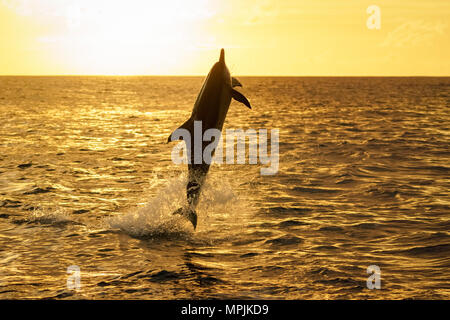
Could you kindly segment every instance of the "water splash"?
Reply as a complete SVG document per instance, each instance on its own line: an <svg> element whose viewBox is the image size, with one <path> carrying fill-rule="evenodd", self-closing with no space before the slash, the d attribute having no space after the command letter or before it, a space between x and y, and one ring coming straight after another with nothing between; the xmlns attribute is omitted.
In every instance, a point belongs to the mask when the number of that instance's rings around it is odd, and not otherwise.
<svg viewBox="0 0 450 320"><path fill-rule="evenodd" d="M153 197L151 197L143 207L133 209L123 214L111 217L105 219L106 223L112 228L118 229L133 236L140 237L183 236L189 236L193 231L192 226L188 220L178 215L173 215L173 212L186 204L186 188L187 178L186 174L182 174L177 177L167 180L165 184L161 187ZM200 220L197 231L203 232L211 228L215 221L225 219L237 211L233 209L236 205L240 205L240 201L234 192L231 184L221 177L209 176L203 187L201 198L197 211ZM215 212L211 216L209 212Z"/></svg>
<svg viewBox="0 0 450 320"><path fill-rule="evenodd" d="M65 209L61 208L55 209L55 210L39 208L32 211L31 215L28 217L27 222L32 224L55 225L63 225L72 223L73 224L80 224L80 223L71 219L69 213Z"/></svg>

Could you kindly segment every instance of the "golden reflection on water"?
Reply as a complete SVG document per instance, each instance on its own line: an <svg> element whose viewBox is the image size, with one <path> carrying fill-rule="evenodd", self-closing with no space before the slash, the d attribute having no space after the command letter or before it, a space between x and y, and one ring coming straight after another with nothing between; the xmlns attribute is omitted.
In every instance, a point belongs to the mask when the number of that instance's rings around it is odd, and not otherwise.
<svg viewBox="0 0 450 320"><path fill-rule="evenodd" d="M188 117L202 78L167 78L63 77L58 78L1 78L0 177L0 298L120 298L124 299L185 298L274 298L279 299L356 298L449 298L446 280L450 254L448 176L448 90L450 84L447 78L388 79L376 78L241 78L245 92L255 107L251 112L233 102L225 126L229 128L280 128L280 168L275 176L260 176L260 165L213 165L199 207L200 220L197 232L191 233L190 225L169 216L185 199L185 168L171 162L172 145L166 143L168 135ZM371 291L366 288L367 266L379 265L382 272L382 290ZM80 266L82 281L79 293L66 288L67 268L72 265ZM36 92L15 93L21 88L40 89ZM98 88L108 89L107 93L98 94Z"/></svg>

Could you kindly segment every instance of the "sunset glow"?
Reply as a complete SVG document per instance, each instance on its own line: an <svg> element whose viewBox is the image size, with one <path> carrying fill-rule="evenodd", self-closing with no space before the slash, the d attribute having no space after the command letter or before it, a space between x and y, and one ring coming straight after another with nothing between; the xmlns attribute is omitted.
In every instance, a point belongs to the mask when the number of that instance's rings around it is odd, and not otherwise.
<svg viewBox="0 0 450 320"><path fill-rule="evenodd" d="M0 75L108 74L131 75L203 75L216 58L221 47L227 50L227 61L233 73L243 75L318 75L342 76L347 75L427 75L450 76L450 50L448 20L450 3L444 0L422 1L380 0L375 2L358 0L348 1L258 0L222 1L192 0L188 1L176 0L154 1L135 0L123 1L88 0L0 0ZM371 29L365 24L370 15L365 10L374 3L381 9L381 29Z"/></svg>

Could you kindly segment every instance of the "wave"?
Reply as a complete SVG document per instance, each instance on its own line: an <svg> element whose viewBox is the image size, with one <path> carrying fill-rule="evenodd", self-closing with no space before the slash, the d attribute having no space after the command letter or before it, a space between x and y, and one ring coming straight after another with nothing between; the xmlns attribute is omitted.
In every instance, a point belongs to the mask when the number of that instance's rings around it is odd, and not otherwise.
<svg viewBox="0 0 450 320"><path fill-rule="evenodd" d="M78 221L71 219L70 215L67 210L63 208L53 209L49 209L39 208L31 211L30 215L24 219L14 220L13 223L18 225L25 224L33 224L55 226L78 225L85 225Z"/></svg>

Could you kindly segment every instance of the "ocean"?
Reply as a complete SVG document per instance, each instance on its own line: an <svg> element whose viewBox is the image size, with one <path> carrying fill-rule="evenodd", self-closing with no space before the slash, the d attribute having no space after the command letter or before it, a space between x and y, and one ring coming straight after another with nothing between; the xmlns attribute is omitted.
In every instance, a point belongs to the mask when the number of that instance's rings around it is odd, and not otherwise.
<svg viewBox="0 0 450 320"><path fill-rule="evenodd" d="M173 163L171 156L175 143L167 143L168 135L188 118L203 81L203 77L0 77L0 299L432 299L450 299L450 78L354 77L238 77L244 87L240 89L253 105L252 111L235 101L231 104L224 129L279 129L278 171L271 175L260 174L264 164L215 164L211 166L197 211L199 218L196 232L183 217L171 215L186 199L186 165Z"/></svg>

